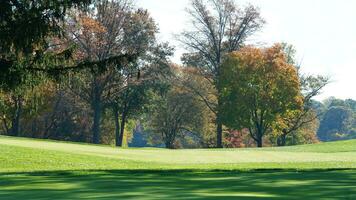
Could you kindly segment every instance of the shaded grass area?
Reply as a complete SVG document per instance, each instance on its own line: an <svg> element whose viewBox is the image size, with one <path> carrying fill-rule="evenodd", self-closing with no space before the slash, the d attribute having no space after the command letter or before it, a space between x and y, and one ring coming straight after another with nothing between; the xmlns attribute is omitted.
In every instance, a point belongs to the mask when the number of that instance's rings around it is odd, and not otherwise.
<svg viewBox="0 0 356 200"><path fill-rule="evenodd" d="M318 170L304 171L277 170L244 172L240 171L225 171L153 170L107 170L103 171L68 171L25 173L0 173L0 199L16 200L21 199L117 199L237 199L356 199L356 171L349 170L335 171L322 171Z"/></svg>

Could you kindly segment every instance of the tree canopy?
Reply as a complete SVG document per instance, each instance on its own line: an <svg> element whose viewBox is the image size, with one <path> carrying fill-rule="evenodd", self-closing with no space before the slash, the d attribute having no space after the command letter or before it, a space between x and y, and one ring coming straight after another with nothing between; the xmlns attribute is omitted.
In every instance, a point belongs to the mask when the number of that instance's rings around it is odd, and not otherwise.
<svg viewBox="0 0 356 200"><path fill-rule="evenodd" d="M220 108L223 115L224 124L228 126L239 130L247 127L252 137L256 142L258 147L262 147L263 137L279 116L289 111L301 107L303 99L300 93L300 84L296 69L286 61L286 57L280 45L276 45L270 48L260 49L253 47L246 47L237 52L231 53L224 63L220 71L221 77L219 87L222 92L221 99L224 101Z"/></svg>
<svg viewBox="0 0 356 200"><path fill-rule="evenodd" d="M356 103L352 100L329 99L320 103L314 99L330 81L327 76L303 74L300 65L296 59L296 49L288 43L275 44L271 47L259 46L248 40L266 24L258 7L250 4L242 6L231 0L191 0L186 12L189 23L176 38L184 47L184 53L181 58L182 64L176 64L171 59L175 49L159 37L159 27L149 11L136 5L134 0L2 0L0 4L0 134L29 137L97 143L125 146L137 135L142 135L140 143L155 146L171 148L225 147L278 146L313 143L319 140L325 141L355 138L355 115Z"/></svg>
<svg viewBox="0 0 356 200"><path fill-rule="evenodd" d="M191 0L191 5L187 10L191 20L191 30L187 30L181 33L179 40L186 48L189 51L182 56L183 63L187 66L193 66L199 69L199 73L208 80L209 84L212 84L215 89L217 100L216 102L210 102L206 96L199 95L216 116L215 120L217 136L216 147L223 148L223 125L221 119L220 113L218 108L221 103L220 98L221 92L217 86L220 79L220 69L223 61L223 57L227 54L238 50L245 45L245 41L262 27L264 22L257 7L251 5L241 8L232 0Z"/></svg>

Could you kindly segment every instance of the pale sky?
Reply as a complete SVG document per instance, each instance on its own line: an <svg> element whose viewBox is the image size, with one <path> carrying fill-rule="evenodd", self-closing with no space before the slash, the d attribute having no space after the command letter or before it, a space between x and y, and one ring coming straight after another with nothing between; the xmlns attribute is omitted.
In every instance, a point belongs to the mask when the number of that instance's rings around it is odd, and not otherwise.
<svg viewBox="0 0 356 200"><path fill-rule="evenodd" d="M277 42L286 42L295 46L297 50L298 59L302 64L302 69L304 73L325 75L331 77L332 82L317 99L321 100L327 97L332 96L343 99L351 98L356 99L356 0L236 0L237 3L242 6L250 3L260 8L262 16L267 22L263 29L252 38L250 43L270 45ZM185 11L189 4L189 0L136 0L138 6L149 10L158 25L160 29L160 41L167 41L172 45L176 47L176 53L173 61L178 62L181 54L184 50L174 38L174 34L178 34L187 27L189 18Z"/></svg>

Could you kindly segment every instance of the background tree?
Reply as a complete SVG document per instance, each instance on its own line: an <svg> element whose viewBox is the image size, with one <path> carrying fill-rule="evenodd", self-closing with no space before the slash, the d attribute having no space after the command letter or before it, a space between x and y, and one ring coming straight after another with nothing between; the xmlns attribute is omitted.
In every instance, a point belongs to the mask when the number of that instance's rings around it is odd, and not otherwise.
<svg viewBox="0 0 356 200"><path fill-rule="evenodd" d="M215 122L216 126L217 139L216 146L222 148L222 132L223 126L219 108L221 103L220 96L222 91L218 88L220 77L220 70L223 58L226 54L240 49L244 44L247 38L260 29L264 23L257 8L251 5L241 9L231 0L191 0L191 5L187 11L191 18L191 31L184 31L179 38L179 41L190 51L181 58L185 65L197 67L202 76L206 78L208 82L214 86L216 91L216 102L209 101L207 97L200 95L206 104L216 116Z"/></svg>
<svg viewBox="0 0 356 200"><path fill-rule="evenodd" d="M222 99L223 104L221 108L224 123L229 127L238 130L245 128L249 130L251 136L256 142L258 147L262 147L263 143L263 137L275 122L278 116L285 114L289 110L293 110L301 107L302 101L302 97L300 93L300 88L299 81L296 69L286 61L286 57L280 45L276 45L270 48L262 49L247 47L231 54L226 60L220 72L221 73L219 86L222 92Z"/></svg>
<svg viewBox="0 0 356 200"><path fill-rule="evenodd" d="M210 84L208 80L198 72L200 71L195 67L189 67L185 66L185 67L176 66L176 74L178 74L172 82L172 84L177 85L182 88L188 92L192 93L192 94L201 104L206 105L212 105L212 103L216 103L217 99L214 86ZM216 133L215 118L215 114L212 109L206 106L201 112L195 114L199 115L202 121L200 138L202 147L210 147L208 148L216 147Z"/></svg>
<svg viewBox="0 0 356 200"><path fill-rule="evenodd" d="M162 78L171 74L169 56L172 56L173 49L166 43L160 43L156 40L156 36L158 30L153 19L152 19L147 11L139 9L135 12L131 13L130 22L126 24L125 30L131 34L126 34L124 40L124 45L136 52L139 52L138 61L129 67L125 67L120 72L123 81L119 92L112 96L109 104L111 105L114 115L114 119L116 126L116 146L122 146L124 132L126 121L131 117L138 117L143 112L146 105L150 103L150 96L154 90L162 84ZM121 119L117 118L120 114Z"/></svg>
<svg viewBox="0 0 356 200"><path fill-rule="evenodd" d="M27 92L21 88L16 88L16 90L8 92L1 92L0 103L1 107L1 117L2 119L4 132L8 135L15 136L20 136L20 122L25 104L25 100L27 100L25 96Z"/></svg>
<svg viewBox="0 0 356 200"><path fill-rule="evenodd" d="M313 108L313 98L319 95L324 87L329 83L329 78L322 76L306 75L301 73L300 67L296 62L295 56L296 52L295 48L291 45L285 44L287 43L282 43L282 47L285 54L287 63L293 65L297 70L298 74L301 84L301 92L303 96L303 105L300 109L294 110L289 110L284 116L280 116L276 128L281 132L277 139L277 146L285 146L287 141L287 137L291 135L293 140L297 137L299 137L295 134L299 133L300 136L304 135L309 138L315 138L315 136L310 136L316 134L315 125L311 124L318 124L318 114ZM299 131L298 130L302 129L307 132L314 130L314 134L304 134ZM306 130L307 126L312 130ZM316 139L310 140L308 141L316 141Z"/></svg>
<svg viewBox="0 0 356 200"><path fill-rule="evenodd" d="M31 1L5 0L0 2L0 87L6 95L11 97L9 102L14 105L13 119L11 121L11 135L19 135L21 114L23 114L24 104L28 104L26 97L27 89L34 86L33 80L37 80L32 76L38 75L37 70L33 70L34 66L38 66L41 60L49 54L47 51L49 47L48 38L62 35L62 30L59 25L64 20L67 10L74 7L83 8L89 4L90 0L43 1L45 0ZM47 62L46 65L55 65ZM4 124L6 124L6 120L3 120ZM45 63L41 62L42 66Z"/></svg>
<svg viewBox="0 0 356 200"><path fill-rule="evenodd" d="M150 125L155 132L160 133L165 144L166 148L175 148L175 143L177 138L180 137L187 132L195 132L195 130L199 128L197 121L200 117L198 113L200 108L199 105L193 95L178 88L173 88L166 94L157 100L157 107L152 115L152 119Z"/></svg>
<svg viewBox="0 0 356 200"><path fill-rule="evenodd" d="M135 11L130 0L122 0L120 1L103 1L96 3L94 8L87 12L73 12L66 28L67 38L69 42L77 45L78 47L76 54L79 59L92 61L93 60L103 61L108 57L113 57L125 54L127 52L132 52L129 54L135 54L140 61L143 55L154 43L157 29L153 20L146 11L142 10ZM93 143L100 143L100 127L103 110L111 103L111 99L119 95L127 86L131 79L138 78L139 66L135 63L131 62L121 63L119 68L110 62L100 62L97 69L88 70L82 77L78 79L78 75L72 79L71 87L75 94L83 98L91 106L93 113L93 124L92 128L93 134Z"/></svg>
<svg viewBox="0 0 356 200"><path fill-rule="evenodd" d="M162 78L162 82L156 90L155 94L152 97L153 100L147 116L146 123L147 131L152 133L150 138L157 138L154 140L162 140L167 148L192 147L202 146L203 134L207 129L206 116L206 108L200 98L196 94L191 92L185 85L190 80L192 70L175 65L171 65L171 74Z"/></svg>
<svg viewBox="0 0 356 200"><path fill-rule="evenodd" d="M324 101L324 112L319 116L320 120L320 126L318 130L318 138L322 141L330 141L346 139L351 139L356 138L356 120L355 115L356 117L355 100L350 99L344 100L337 99L332 97Z"/></svg>
<svg viewBox="0 0 356 200"><path fill-rule="evenodd" d="M4 128L7 135L18 136L23 135L20 131L21 127L20 123L26 111L33 113L35 112L36 107L38 104L36 97L39 92L38 90L45 81L45 77L35 76L32 74L28 74L22 77L23 80L17 86L11 87L3 87L0 91L1 97L0 95L1 107L0 114L2 118Z"/></svg>

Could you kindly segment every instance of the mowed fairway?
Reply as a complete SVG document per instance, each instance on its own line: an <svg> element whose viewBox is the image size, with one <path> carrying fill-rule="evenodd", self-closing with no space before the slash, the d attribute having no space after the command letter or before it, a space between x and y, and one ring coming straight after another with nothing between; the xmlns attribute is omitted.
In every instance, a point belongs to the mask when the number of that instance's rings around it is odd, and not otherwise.
<svg viewBox="0 0 356 200"><path fill-rule="evenodd" d="M255 149L191 150L141 149L121 149L103 146L59 142L5 137L0 137L0 199L257 199L261 198L272 199L317 199L321 198L338 199L356 199L356 141L348 141L291 147Z"/></svg>

